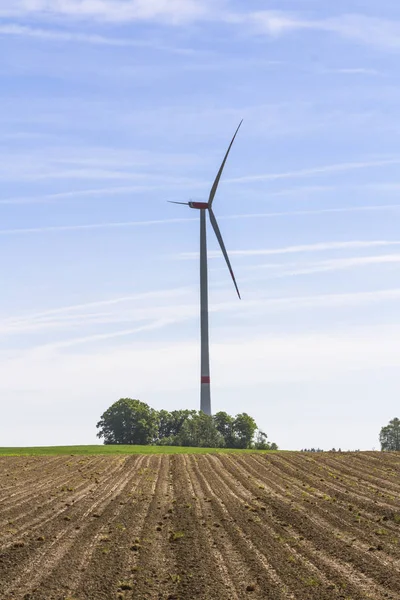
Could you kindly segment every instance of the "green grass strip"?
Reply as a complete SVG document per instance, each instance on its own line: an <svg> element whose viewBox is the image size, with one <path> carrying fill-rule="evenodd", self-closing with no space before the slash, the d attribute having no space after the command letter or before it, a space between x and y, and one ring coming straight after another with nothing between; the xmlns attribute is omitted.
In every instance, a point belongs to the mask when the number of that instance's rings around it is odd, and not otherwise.
<svg viewBox="0 0 400 600"><path fill-rule="evenodd" d="M242 450L238 449L185 447L138 445L85 445L81 446L62 446L28 447L6 447L0 448L0 456L31 456L54 455L104 455L127 454L198 454L221 453L275 453L280 451Z"/></svg>

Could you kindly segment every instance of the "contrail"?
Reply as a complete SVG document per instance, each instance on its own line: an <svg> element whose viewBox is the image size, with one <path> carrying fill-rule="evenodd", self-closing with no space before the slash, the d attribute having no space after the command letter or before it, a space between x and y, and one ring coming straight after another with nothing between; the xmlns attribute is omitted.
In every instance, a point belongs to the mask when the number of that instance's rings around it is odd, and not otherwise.
<svg viewBox="0 0 400 600"><path fill-rule="evenodd" d="M393 240L352 240L344 242L328 242L290 246L275 248L254 249L246 250L232 250L230 254L238 256L263 256L278 255L293 254L309 252L318 252L334 250L361 249L380 247L396 246L400 245L400 241ZM198 259L197 253L181 253L178 258L185 259ZM215 258L219 257L219 252L213 251L209 253L210 258Z"/></svg>
<svg viewBox="0 0 400 600"><path fill-rule="evenodd" d="M10 23L0 26L0 35L4 36L23 37L29 37L44 40L60 42L66 42L108 46L146 48L159 51L185 55L192 55L199 53L191 48L180 48L161 44L156 41L109 37L96 34L84 33L71 33L66 31L51 29L35 28L15 23Z"/></svg>
<svg viewBox="0 0 400 600"><path fill-rule="evenodd" d="M48 233L64 231L73 231L88 230L107 229L129 227L135 227L177 223L192 221L196 220L192 218L177 218L175 219L159 220L137 221L102 223L75 225L55 226L31 228L12 229L0 230L0 235L14 235L33 234Z"/></svg>
<svg viewBox="0 0 400 600"><path fill-rule="evenodd" d="M183 223L197 220L193 218L177 218L173 219L167 219L140 221L129 221L100 223L69 225L29 228L20 228L0 230L0 235L18 235L48 233L65 231L66 232L71 231L122 228ZM363 206L354 206L338 208L316 209L301 211L294 211L225 215L219 217L220 220L226 220L248 218L270 218L319 215L334 213L387 211L394 210L392 211L400 210L400 204L391 204L387 205Z"/></svg>
<svg viewBox="0 0 400 600"><path fill-rule="evenodd" d="M392 159L358 162L341 163L286 172L271 174L258 174L228 179L227 178L226 183L246 183L254 181L270 181L282 179L288 179L330 173L346 172L349 171L386 166L396 165L400 164L400 159L397 158Z"/></svg>

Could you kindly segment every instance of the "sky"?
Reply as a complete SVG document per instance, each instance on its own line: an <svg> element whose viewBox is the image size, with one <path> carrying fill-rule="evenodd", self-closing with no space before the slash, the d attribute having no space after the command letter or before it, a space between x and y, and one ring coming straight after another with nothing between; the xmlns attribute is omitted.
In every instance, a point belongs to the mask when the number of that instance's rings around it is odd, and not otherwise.
<svg viewBox="0 0 400 600"><path fill-rule="evenodd" d="M98 444L96 425L102 413L120 397L138 398L157 409L199 408L199 212L166 202L206 201L221 160L240 119L244 120L230 155L213 206L241 293L239 301L212 230L208 226L212 410L236 414L245 410L280 448L379 449L379 429L399 414L400 380L400 69L400 6L397 0L387 0L379 5L371 0L263 0L0 0L0 446Z"/></svg>

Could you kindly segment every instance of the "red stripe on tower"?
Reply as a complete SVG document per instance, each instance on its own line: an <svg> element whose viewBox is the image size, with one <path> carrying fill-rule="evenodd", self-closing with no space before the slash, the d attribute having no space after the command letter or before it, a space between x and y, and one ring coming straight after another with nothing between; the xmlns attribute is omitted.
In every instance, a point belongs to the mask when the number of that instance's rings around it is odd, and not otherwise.
<svg viewBox="0 0 400 600"><path fill-rule="evenodd" d="M210 377L208 376L201 376L201 384L210 384Z"/></svg>

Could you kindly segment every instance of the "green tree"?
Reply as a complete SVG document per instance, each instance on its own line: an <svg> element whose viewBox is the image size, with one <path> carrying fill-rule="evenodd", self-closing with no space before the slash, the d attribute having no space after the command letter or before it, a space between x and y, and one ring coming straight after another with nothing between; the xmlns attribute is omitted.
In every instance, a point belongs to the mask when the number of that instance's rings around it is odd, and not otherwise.
<svg viewBox="0 0 400 600"><path fill-rule="evenodd" d="M257 425L254 419L246 413L243 413L236 415L236 416L233 422L233 429L235 437L235 447L244 449L251 447L254 435L257 429Z"/></svg>
<svg viewBox="0 0 400 600"><path fill-rule="evenodd" d="M268 450L270 449L270 445L267 441L267 434L260 430L257 430L255 437L254 444L254 448L260 450Z"/></svg>
<svg viewBox="0 0 400 600"><path fill-rule="evenodd" d="M393 418L387 426L381 428L379 438L381 445L381 451L400 451L400 420L397 418Z"/></svg>
<svg viewBox="0 0 400 600"><path fill-rule="evenodd" d="M153 443L156 440L158 432L158 412L151 408L147 404L136 399L122 398L116 402L104 412L96 426L99 430L96 437L104 438L104 444L130 444L145 445Z"/></svg>
<svg viewBox="0 0 400 600"><path fill-rule="evenodd" d="M215 448L224 446L224 439L222 435L216 428L212 417L200 411L187 419L186 419L177 438L180 446L203 447L208 447Z"/></svg>
<svg viewBox="0 0 400 600"><path fill-rule="evenodd" d="M178 436L185 421L192 416L197 414L195 410L177 410L170 412L162 410L158 412L159 418L159 423L158 438L160 443L166 439L170 440Z"/></svg>
<svg viewBox="0 0 400 600"><path fill-rule="evenodd" d="M235 436L233 427L234 423L234 418L226 413L227 412L220 411L213 416L213 421L216 428L219 433L223 436L226 447L230 448L235 446Z"/></svg>

